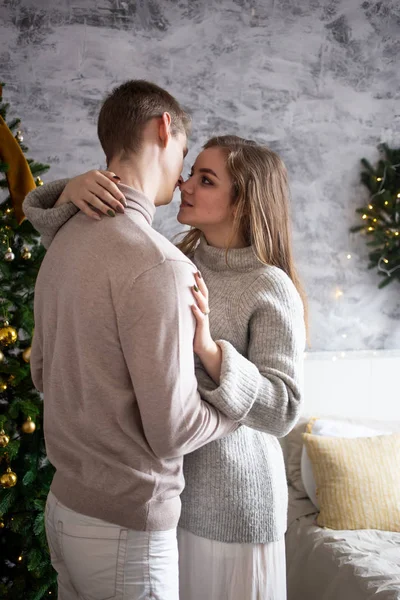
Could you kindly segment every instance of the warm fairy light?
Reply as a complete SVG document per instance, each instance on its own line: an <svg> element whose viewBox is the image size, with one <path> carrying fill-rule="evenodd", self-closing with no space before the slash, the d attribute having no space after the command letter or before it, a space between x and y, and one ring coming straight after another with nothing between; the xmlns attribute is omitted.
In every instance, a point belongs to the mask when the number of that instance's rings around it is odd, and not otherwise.
<svg viewBox="0 0 400 600"><path fill-rule="evenodd" d="M373 209L373 205L370 204L368 207L371 211Z"/></svg>
<svg viewBox="0 0 400 600"><path fill-rule="evenodd" d="M18 561L21 562L23 558L21 554L18 558Z"/></svg>
<svg viewBox="0 0 400 600"><path fill-rule="evenodd" d="M397 198L400 198L400 193L398 193L397 196Z"/></svg>
<svg viewBox="0 0 400 600"><path fill-rule="evenodd" d="M376 179L378 182L382 181L382 179L383 178L379 177Z"/></svg>
<svg viewBox="0 0 400 600"><path fill-rule="evenodd" d="M386 201L383 203L387 206L389 203L390 202Z"/></svg>
<svg viewBox="0 0 400 600"><path fill-rule="evenodd" d="M375 222L376 224L377 220L376 217L375 219L374 217L373 222Z"/></svg>
<svg viewBox="0 0 400 600"><path fill-rule="evenodd" d="M400 235L399 234L399 232L397 231L393 234L396 236Z"/></svg>
<svg viewBox="0 0 400 600"><path fill-rule="evenodd" d="M347 254L347 258L349 261L352 257L352 255L351 254Z"/></svg>
<svg viewBox="0 0 400 600"><path fill-rule="evenodd" d="M389 260L385 258L383 258L383 260L387 265L389 262Z"/></svg>
<svg viewBox="0 0 400 600"><path fill-rule="evenodd" d="M372 231L375 229L372 227L368 227L368 231Z"/></svg>
<svg viewBox="0 0 400 600"><path fill-rule="evenodd" d="M337 291L336 289L335 295L336 299L338 299L343 296L343 291L339 289Z"/></svg>

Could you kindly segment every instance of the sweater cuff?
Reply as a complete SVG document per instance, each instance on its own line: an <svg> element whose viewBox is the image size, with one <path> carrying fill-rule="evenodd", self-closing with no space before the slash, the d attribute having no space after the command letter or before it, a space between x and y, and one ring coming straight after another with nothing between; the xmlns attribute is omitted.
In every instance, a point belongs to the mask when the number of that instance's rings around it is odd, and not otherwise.
<svg viewBox="0 0 400 600"><path fill-rule="evenodd" d="M222 353L222 358L220 384L215 390L205 389L200 391L201 395L210 403L234 421L240 421L245 418L256 400L259 386L260 375L256 366L240 354L229 342L219 339L216 343L221 347Z"/></svg>
<svg viewBox="0 0 400 600"><path fill-rule="evenodd" d="M23 208L25 215L42 237L42 243L47 249L52 240L61 226L80 210L71 202L54 207L55 203L63 191L69 180L65 179L49 183L30 192L25 199L23 204Z"/></svg>

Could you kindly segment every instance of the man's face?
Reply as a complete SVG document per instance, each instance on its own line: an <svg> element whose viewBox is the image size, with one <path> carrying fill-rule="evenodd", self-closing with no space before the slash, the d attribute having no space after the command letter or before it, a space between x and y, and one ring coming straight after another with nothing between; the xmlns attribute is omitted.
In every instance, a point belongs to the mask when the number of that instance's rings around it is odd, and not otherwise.
<svg viewBox="0 0 400 600"><path fill-rule="evenodd" d="M155 201L156 206L166 205L170 203L172 199L174 191L178 184L182 172L184 159L188 151L187 146L187 136L183 133L179 133L170 137L164 151L163 162L163 184Z"/></svg>

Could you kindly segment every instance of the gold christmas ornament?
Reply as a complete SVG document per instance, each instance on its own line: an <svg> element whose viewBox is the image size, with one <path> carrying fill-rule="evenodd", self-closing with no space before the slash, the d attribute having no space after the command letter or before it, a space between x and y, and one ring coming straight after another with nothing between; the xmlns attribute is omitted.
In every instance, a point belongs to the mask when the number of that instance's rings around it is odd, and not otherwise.
<svg viewBox="0 0 400 600"><path fill-rule="evenodd" d="M0 447L4 448L5 447L7 446L10 440L9 436L7 436L4 430L1 430L0 433Z"/></svg>
<svg viewBox="0 0 400 600"><path fill-rule="evenodd" d="M8 262L10 262L14 260L15 258L14 252L13 254L11 247L10 249L10 246L7 250L7 251L4 256L4 259Z"/></svg>
<svg viewBox="0 0 400 600"><path fill-rule="evenodd" d="M8 467L6 473L3 474L0 478L0 485L4 488L10 488L15 486L17 482L17 475L12 471L10 467Z"/></svg>
<svg viewBox="0 0 400 600"><path fill-rule="evenodd" d="M7 346L12 344L16 342L18 338L18 335L16 329L10 326L9 326L8 322L4 322L4 327L0 328L0 344Z"/></svg>
<svg viewBox="0 0 400 600"><path fill-rule="evenodd" d="M30 416L28 416L27 420L22 424L21 428L23 432L27 434L31 434L35 431L36 427L36 425L32 420Z"/></svg>
<svg viewBox="0 0 400 600"><path fill-rule="evenodd" d="M31 253L27 247L25 247L23 248L22 259L27 260L29 260L31 257Z"/></svg>
<svg viewBox="0 0 400 600"><path fill-rule="evenodd" d="M41 179L39 175L36 179L36 185L38 186L42 186L44 183Z"/></svg>
<svg viewBox="0 0 400 600"><path fill-rule="evenodd" d="M24 139L22 133L22 131L20 130L18 130L15 137L19 143L22 143Z"/></svg>
<svg viewBox="0 0 400 600"><path fill-rule="evenodd" d="M31 362L30 361L31 353L31 347L29 347L25 349L22 354L23 360L27 363Z"/></svg>

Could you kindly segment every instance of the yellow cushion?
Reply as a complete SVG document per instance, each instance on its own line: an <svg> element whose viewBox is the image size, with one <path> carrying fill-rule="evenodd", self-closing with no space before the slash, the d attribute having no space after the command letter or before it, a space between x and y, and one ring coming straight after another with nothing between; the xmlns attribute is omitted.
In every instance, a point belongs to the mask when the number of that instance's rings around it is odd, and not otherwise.
<svg viewBox="0 0 400 600"><path fill-rule="evenodd" d="M320 526L336 529L375 529L400 532L400 434L383 435L360 438L343 438L325 437L304 433L303 438L312 467L317 486L317 493L320 506L320 511L317 521Z"/></svg>

